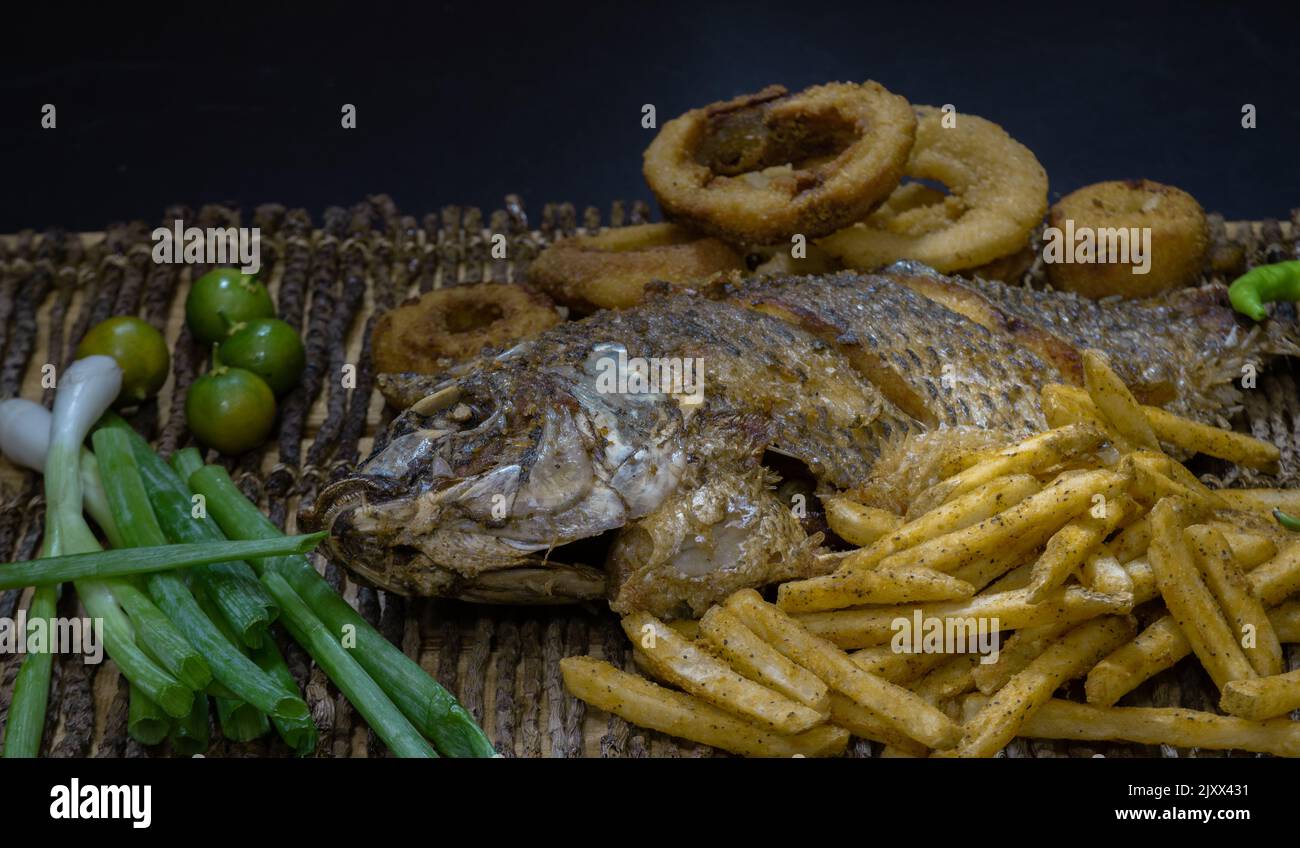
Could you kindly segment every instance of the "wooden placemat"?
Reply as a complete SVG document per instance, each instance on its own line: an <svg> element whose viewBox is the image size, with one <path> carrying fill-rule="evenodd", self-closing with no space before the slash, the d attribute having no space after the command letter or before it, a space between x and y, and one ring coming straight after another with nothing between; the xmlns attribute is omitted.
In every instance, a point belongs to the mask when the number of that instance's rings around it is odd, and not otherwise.
<svg viewBox="0 0 1300 848"><path fill-rule="evenodd" d="M0 237L0 397L53 398L41 380L46 365L61 369L87 328L110 315L136 313L164 331L173 351L172 375L156 400L132 415L132 423L166 454L191 443L183 422L184 389L202 369L206 354L191 338L182 318L185 291L209 266L156 265L152 260L150 234L154 226L259 226L262 233L263 278L275 296L282 317L304 334L309 362L301 385L282 401L277 434L263 449L225 463L242 489L288 532L295 528L298 505L365 454L391 415L374 389L366 342L374 316L414 293L467 282L521 280L531 259L556 236L649 220L646 204L614 202L608 211L548 203L533 223L516 195L486 216L479 208L450 206L419 218L402 213L389 197L379 194L349 208L331 207L317 223L306 212L268 203L249 213L224 205L167 208L158 224L114 223L101 233L75 234L54 229ZM483 607L447 601L406 599L358 586L334 563L313 554L316 567L369 620L462 700L505 756L695 757L716 755L712 749L630 726L618 718L590 709L564 692L557 664L562 657L589 653L630 668L630 652L616 618L602 605L532 608ZM126 735L127 685L112 661L86 666L78 656L57 655L44 744L47 756L169 756L169 746L143 747ZM305 653L288 640L282 644L321 733L317 756L385 756L383 745ZM1245 403L1241 426L1282 448L1282 483L1299 483L1300 407L1289 363L1271 369ZM0 460L0 554L6 561L33 557L41 536L44 504L38 477ZM1212 227L1243 248L1249 264L1296 258L1299 228L1289 221L1224 222L1215 216ZM1196 663L1184 662L1140 688L1124 702L1213 708L1212 688ZM1094 745L1016 740L1007 749L1008 756L1223 756L1222 752L1190 752L1131 745ZM273 735L248 743L229 743L215 733L209 756L290 756L289 750ZM0 655L0 730L4 724L21 656ZM28 602L26 591L0 591L0 617L11 617ZM491 235L507 237L508 259L490 257ZM855 739L849 756L873 756L879 746ZM77 615L75 592L64 593L59 614ZM1269 483L1232 470L1222 483ZM1290 668L1300 667L1300 649L1287 648ZM356 367L354 389L342 379L348 364Z"/></svg>

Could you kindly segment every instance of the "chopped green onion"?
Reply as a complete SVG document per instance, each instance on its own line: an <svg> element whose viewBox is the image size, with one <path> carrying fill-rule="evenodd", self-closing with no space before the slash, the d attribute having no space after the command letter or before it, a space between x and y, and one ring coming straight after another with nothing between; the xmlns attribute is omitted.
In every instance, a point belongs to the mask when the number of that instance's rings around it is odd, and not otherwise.
<svg viewBox="0 0 1300 848"><path fill-rule="evenodd" d="M264 584L268 573L279 574L331 633L352 632L356 640L355 657L412 723L430 738L444 755L456 757L492 757L496 751L466 709L415 662L385 638L331 588L303 556L282 556L249 563L261 570ZM269 539L281 533L236 487L223 467L206 466L189 476L190 487L205 496L208 511L229 537L240 539Z"/></svg>
<svg viewBox="0 0 1300 848"><path fill-rule="evenodd" d="M1300 531L1300 518L1294 517L1280 509L1274 508L1273 514L1278 523L1285 528L1292 531Z"/></svg>
<svg viewBox="0 0 1300 848"><path fill-rule="evenodd" d="M374 731L397 756L407 758L437 758L433 749L349 652L313 613L278 573L267 570L262 579L281 609L283 624L296 641L303 645Z"/></svg>
<svg viewBox="0 0 1300 848"><path fill-rule="evenodd" d="M304 553L313 549L326 534L314 533L270 540L213 542L194 544L180 544L74 554L0 565L0 589L59 584L71 580L100 579L167 570L230 560Z"/></svg>
<svg viewBox="0 0 1300 848"><path fill-rule="evenodd" d="M307 705L292 689L287 691L240 651L206 615L180 576L174 572L157 572L148 577L150 594L183 633L199 650L212 670L208 683L214 677L231 693L261 710L288 719L309 717ZM118 429L100 429L93 435L94 446L102 468L105 493L120 533L128 546L165 546L168 541L157 521L136 466L128 437ZM177 672L183 683L190 680Z"/></svg>
<svg viewBox="0 0 1300 848"><path fill-rule="evenodd" d="M245 702L235 699L217 699L217 709L222 735L229 740L236 742L247 742L260 738L269 732L270 724L266 715Z"/></svg>
<svg viewBox="0 0 1300 848"><path fill-rule="evenodd" d="M194 707L188 715L176 721L169 736L173 751L183 756L191 757L206 752L210 746L209 698L201 695L195 698Z"/></svg>
<svg viewBox="0 0 1300 848"><path fill-rule="evenodd" d="M102 421L102 426L121 431L129 438L131 452L159 524L169 540L178 543L193 543L225 539L211 518L201 512L196 516L193 495L184 481L188 474L177 474L124 419L110 412ZM233 625L242 644L251 648L261 645L269 626L278 614L278 610L250 566L241 560L197 566L191 569L188 576L196 589L205 590L223 617ZM200 467L203 460L196 458Z"/></svg>
<svg viewBox="0 0 1300 848"><path fill-rule="evenodd" d="M128 715L128 734L139 743L146 745L157 745L167 736L172 723L171 717L139 688L135 684L131 684L129 690Z"/></svg>
<svg viewBox="0 0 1300 848"><path fill-rule="evenodd" d="M204 691L212 679L211 671L206 661L180 631L142 590L128 580L110 580L108 586L129 617L141 647L184 685L195 692Z"/></svg>

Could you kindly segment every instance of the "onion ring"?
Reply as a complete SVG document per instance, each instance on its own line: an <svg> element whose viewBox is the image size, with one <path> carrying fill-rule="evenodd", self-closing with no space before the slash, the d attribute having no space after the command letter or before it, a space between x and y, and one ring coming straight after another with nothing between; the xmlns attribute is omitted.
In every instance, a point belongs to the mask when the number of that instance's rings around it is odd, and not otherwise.
<svg viewBox="0 0 1300 848"><path fill-rule="evenodd" d="M1054 287L1094 298L1116 295L1132 298L1151 296L1172 288L1184 286L1196 279L1203 267L1209 242L1207 219L1202 207L1191 195L1177 188L1146 180L1127 180L1095 183L1072 192L1054 204L1049 214L1049 224L1065 233L1068 220L1074 233L1088 227L1094 234L1104 229L1150 228L1149 271L1136 274L1131 261L1085 262L1047 262L1048 277Z"/></svg>
<svg viewBox="0 0 1300 848"><path fill-rule="evenodd" d="M905 169L905 177L942 182L949 191L941 203L917 204L917 200L935 198L904 183L885 203L878 215L821 240L818 244L853 268L869 271L903 259L917 260L943 273L971 269L1022 250L1047 209L1047 175L1035 156L996 124L974 115L954 114L955 126L943 127L944 112L934 107L917 106L916 144Z"/></svg>
<svg viewBox="0 0 1300 848"><path fill-rule="evenodd" d="M410 300L380 316L372 332L371 349L377 373L439 373L457 361L476 355L485 347L501 347L539 334L562 320L551 301L542 294L519 284L482 283L439 289Z"/></svg>
<svg viewBox="0 0 1300 848"><path fill-rule="evenodd" d="M598 234L571 237L558 241L544 251L528 268L528 280L565 306L584 312L602 308L626 308L641 302L646 283L657 280L679 285L709 281L717 274L745 270L744 258L720 240L700 236L674 224L660 223L613 228Z"/></svg>
<svg viewBox="0 0 1300 848"><path fill-rule="evenodd" d="M789 241L797 233L810 239L826 235L863 218L896 187L914 140L915 120L905 100L872 81L863 84L831 83L790 95L784 87L774 85L755 94L693 110L665 124L645 152L643 172L667 216L735 243L763 245Z"/></svg>

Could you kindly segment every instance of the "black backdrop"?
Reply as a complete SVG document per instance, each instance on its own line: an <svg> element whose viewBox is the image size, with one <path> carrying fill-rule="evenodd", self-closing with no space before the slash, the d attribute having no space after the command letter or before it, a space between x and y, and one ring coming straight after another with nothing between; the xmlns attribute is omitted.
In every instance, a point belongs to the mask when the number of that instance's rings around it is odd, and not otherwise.
<svg viewBox="0 0 1300 848"><path fill-rule="evenodd" d="M1228 217L1283 216L1300 203L1300 65L1294 48L1300 4L1146 3L854 3L835 8L812 2L761 3L659 2L575 5L539 0L519 9L490 0L463 3L310 5L157 4L147 12L110 8L5 8L0 14L0 232L52 225L86 229L127 218L157 219L168 202L279 201L313 210L387 191L408 211L427 212L446 202L496 207L506 192L519 192L533 209L552 199L605 207L612 198L650 198L640 175L640 156L652 133L640 127L641 105L653 103L662 121L688 108L780 81L793 88L827 80L874 78L917 103L947 104L995 120L1037 153L1050 175L1053 197L1094 180L1141 176L1179 185ZM1257 129L1242 129L1241 108L1248 102L1258 107ZM357 130L339 126L343 103L357 106ZM45 102L57 107L57 129L38 127Z"/></svg>

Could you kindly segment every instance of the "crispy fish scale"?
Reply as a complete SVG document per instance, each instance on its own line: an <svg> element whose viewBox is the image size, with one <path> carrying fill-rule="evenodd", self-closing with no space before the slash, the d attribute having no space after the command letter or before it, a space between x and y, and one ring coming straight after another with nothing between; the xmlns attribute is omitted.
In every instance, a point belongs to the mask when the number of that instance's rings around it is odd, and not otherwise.
<svg viewBox="0 0 1300 848"><path fill-rule="evenodd" d="M753 309L779 315L837 347L895 406L926 426L967 426L1027 433L1045 427L1036 391L1045 382L1060 379L1056 369L1004 333L994 332L909 289L893 278L848 273L818 277L765 279L744 287L735 297Z"/></svg>

